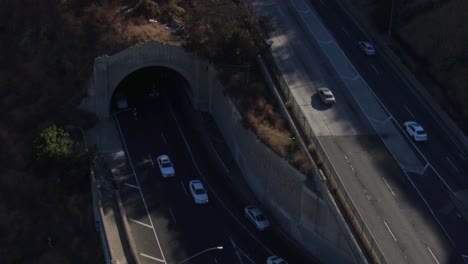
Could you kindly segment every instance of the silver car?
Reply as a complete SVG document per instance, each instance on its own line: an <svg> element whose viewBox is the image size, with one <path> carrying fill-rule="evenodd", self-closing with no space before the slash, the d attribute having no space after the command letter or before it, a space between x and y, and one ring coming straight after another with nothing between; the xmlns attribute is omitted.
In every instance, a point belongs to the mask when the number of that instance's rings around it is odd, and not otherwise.
<svg viewBox="0 0 468 264"><path fill-rule="evenodd" d="M428 136L421 125L414 121L408 121L404 123L404 125L405 129L409 135L411 137L416 141L426 141L428 138Z"/></svg>
<svg viewBox="0 0 468 264"><path fill-rule="evenodd" d="M336 100L333 94L330 89L326 88L319 88L318 87L317 92L323 103L327 104L328 105L332 105L336 103Z"/></svg>
<svg viewBox="0 0 468 264"><path fill-rule="evenodd" d="M258 230L262 231L269 227L270 226L270 222L259 208L252 206L248 206L244 208L244 211L246 218L252 222Z"/></svg>
<svg viewBox="0 0 468 264"><path fill-rule="evenodd" d="M204 204L208 203L208 196L207 192L202 183L200 180L193 180L189 182L189 188L195 203L198 204Z"/></svg>

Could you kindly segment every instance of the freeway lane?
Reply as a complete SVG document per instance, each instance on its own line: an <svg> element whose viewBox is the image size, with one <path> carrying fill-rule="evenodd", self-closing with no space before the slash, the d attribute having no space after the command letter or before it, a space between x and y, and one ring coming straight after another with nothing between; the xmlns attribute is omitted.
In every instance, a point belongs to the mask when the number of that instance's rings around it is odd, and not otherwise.
<svg viewBox="0 0 468 264"><path fill-rule="evenodd" d="M149 230L145 230L145 225L154 226L155 231L166 259L167 263L177 263L205 249L218 246L223 246L224 250L217 250L205 253L194 259L191 263L239 263L230 244L227 229L226 231L217 211L213 210L215 201L212 199L211 203L206 206L195 206L185 189L189 179L195 178L193 166L183 150L177 149L179 139L176 133L166 134L164 139L161 134L169 131L164 131L162 124L169 124L162 118L159 123L156 119L153 127L147 120L134 121L131 115L123 116L118 120L121 124L122 131L127 143L128 151L135 166L135 170L140 182L152 223L145 221L138 215L144 216L146 212L134 210L127 214L135 217L129 221L143 227L134 232L135 239L140 260L146 263L156 263L153 258L162 259L157 255L153 255L157 246L148 236ZM176 177L163 179L157 167L153 167L149 155L154 158L163 153L169 155L175 165ZM125 203L125 193L122 197Z"/></svg>
<svg viewBox="0 0 468 264"><path fill-rule="evenodd" d="M427 177L433 177L439 180L430 180L435 184L432 191L425 186L422 194L426 200L431 200L432 193L438 193L441 185L445 187L443 199L444 203L429 203L434 212L445 211L440 217L445 217L449 214L455 218L446 219L443 224L445 228L453 230L449 233L460 253L466 255L468 251L468 244L466 240L468 229L464 220L453 221L457 218L460 218L456 208L449 210L445 208L453 206L450 195L456 195L458 191L466 191L468 184L467 172L468 168L467 157L457 145L454 139L448 134L426 106L413 92L406 81L397 74L389 64L387 58L378 54L374 57L366 57L358 48L356 42L362 39L366 39L365 35L349 18L336 1L310 1L316 9L329 29L333 32L335 38L347 55L375 93L399 125L408 120L414 120L422 124L429 136L428 142L413 144L415 151L420 153L424 156L428 163L427 171L421 172ZM453 231L455 223L457 228Z"/></svg>
<svg viewBox="0 0 468 264"><path fill-rule="evenodd" d="M284 258L290 263L302 263L313 264L318 262L313 257L297 246L293 241L277 228L273 219L271 219L273 228L265 232L259 232L255 230L251 224L246 222L242 213L243 207L247 204L243 204L231 188L231 181L234 179L227 180L222 175L224 172L216 169L206 152L207 148L199 138L201 132L196 127L195 121L184 111L194 111L191 107L187 97L180 94L173 93L168 97L171 99L170 104L181 128L190 147L193 157L201 171L213 192L219 200L226 216L231 215L225 222L233 224L231 230L233 237L237 237L237 240L242 242L236 246L240 249L240 255L257 263L265 263L265 258L254 259L251 256L259 255L259 248L270 255L275 254ZM248 200L248 204L259 204L256 201ZM244 261L244 263L251 263L251 261ZM232 221L234 216L236 221ZM248 186L243 187L248 189ZM247 244L248 240L250 244Z"/></svg>
<svg viewBox="0 0 468 264"><path fill-rule="evenodd" d="M393 125L393 117L387 114L359 74L344 55L317 18L313 9L309 8L307 2L299 0L289 1L255 1L263 14L271 15L275 29L271 35L273 55L290 89L290 93L294 96L307 120L312 126L326 152L345 187L357 206L356 210L363 218L389 263L429 263L446 262L454 255L452 246L441 230L437 228L438 223L430 216L439 212L438 208L426 206L412 187L413 182L407 182L414 175L406 176L396 165L390 154L379 146L379 141L385 143L393 151L398 151L406 155L396 160L406 163L413 170L424 172L427 176L432 177L432 167L427 166L408 142L403 133ZM353 109L352 103L362 109L350 114L355 116L350 121L340 113L339 108L320 109L301 101L314 95L313 86L326 85L338 94L337 105L351 104L348 108ZM330 122L343 123L342 127L352 124L353 128L361 127L355 120L372 121L372 125L382 134L378 140L371 139L374 134L363 134L361 129L354 129L357 133L347 130L340 130L335 126L329 126ZM310 65L318 62L326 73L331 63L331 71L335 71L335 81L330 81L325 75L319 76ZM311 53L323 54L330 59L330 63L312 58ZM323 120L310 118L315 115L321 115ZM348 96L351 100L343 100L342 96ZM367 58L358 53L361 58Z"/></svg>
<svg viewBox="0 0 468 264"><path fill-rule="evenodd" d="M134 102L138 109L137 120L135 120L131 111L120 113L118 119L138 180L131 179L122 184L121 193L138 254L138 258L144 263L176 263L205 249L216 246L223 246L224 250L213 250L196 257L189 263L264 263L266 257L274 253L284 257L292 263L312 263L283 237L273 230L263 233L258 232L242 216L243 205L239 204L232 192L218 180L220 174L207 158L200 144L192 143L197 141L196 134L184 125L188 120L177 121L174 117L183 115L176 101L171 103L174 113L165 101L154 102L140 101ZM201 179L207 188L210 196L210 204L197 206L188 192L188 182L192 179ZM163 179L156 164L156 156L167 153L175 165L176 177ZM139 184L146 204L141 203L134 194L138 189ZM147 217L145 205L149 212ZM189 151L186 144L191 146Z"/></svg>
<svg viewBox="0 0 468 264"><path fill-rule="evenodd" d="M401 125L408 120L414 120L422 124L429 134L429 142L416 145L434 168L442 175L450 189L456 191L468 188L468 180L466 176L468 169L465 156L454 140L447 134L443 128L432 115L421 101L408 86L408 85L388 64L386 58L377 54L377 57L369 57L363 54L359 49L357 45L357 41L368 38L354 24L335 1L327 1L325 5L314 1L310 1L314 6L328 28L332 31L341 48L346 52L347 56L365 79L378 97L395 119Z"/></svg>

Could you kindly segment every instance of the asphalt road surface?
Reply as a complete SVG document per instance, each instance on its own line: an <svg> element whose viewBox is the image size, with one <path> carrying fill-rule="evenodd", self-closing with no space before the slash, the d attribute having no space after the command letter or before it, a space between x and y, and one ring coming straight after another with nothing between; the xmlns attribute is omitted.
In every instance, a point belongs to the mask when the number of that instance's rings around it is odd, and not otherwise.
<svg viewBox="0 0 468 264"><path fill-rule="evenodd" d="M369 228L390 263L452 263L466 253L467 241L466 223L450 200L451 193L464 189L464 165L459 163L465 158L454 142L437 123L429 111L392 69L383 56L368 57L359 50L357 44L364 36L333 1L315 1L290 0L286 1L254 1L260 12L273 18L274 30L271 35L273 53L280 69L307 119L313 126L314 130ZM412 118L422 124L429 134L429 142L415 145L401 128L402 123ZM330 87L336 95L337 105L331 108L322 107L315 98L315 89L321 86ZM372 123L373 131L367 124Z"/></svg>
<svg viewBox="0 0 468 264"><path fill-rule="evenodd" d="M202 264L215 263L227 264L232 263L265 263L266 258L271 255L280 255L291 263L314 263L286 239L273 230L258 232L243 216L243 206L229 187L204 153L206 151L197 139L196 134L186 124L180 97L171 102L169 98L162 95L158 99L138 98L131 99L130 107L138 106L136 118L132 111L124 111L116 115L117 124L121 132L131 163L133 177L121 184L121 194L137 255L141 263L177 263L189 259L186 263L198 263ZM209 203L205 205L196 205L188 189L188 182L193 179L201 179L208 191ZM157 156L167 154L175 165L176 177L163 178L157 165ZM213 249L221 245L223 249Z"/></svg>
<svg viewBox="0 0 468 264"><path fill-rule="evenodd" d="M451 195L456 195L462 191L466 191L468 187L468 167L467 156L459 146L457 142L435 116L425 102L416 95L410 87L408 82L396 72L389 64L388 58L377 53L376 57L369 57L363 54L357 47L357 42L361 40L367 40L366 36L336 2L337 1L310 1L321 17L330 31L334 32L334 37L353 64L364 78L396 122L403 129L402 125L405 121L414 120L421 124L429 135L429 141L421 143L415 143L408 138L414 150L422 156L425 162L425 169L417 173L408 171L410 177L423 198L439 220L442 227L460 255L468 255L468 230L467 223L461 218L460 214L451 201ZM429 179L432 184L428 186L421 178Z"/></svg>

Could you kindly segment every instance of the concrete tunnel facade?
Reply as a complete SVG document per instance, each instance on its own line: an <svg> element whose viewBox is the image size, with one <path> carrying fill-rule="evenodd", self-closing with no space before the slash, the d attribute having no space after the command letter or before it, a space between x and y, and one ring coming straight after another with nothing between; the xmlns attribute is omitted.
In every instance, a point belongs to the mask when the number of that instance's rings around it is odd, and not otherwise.
<svg viewBox="0 0 468 264"><path fill-rule="evenodd" d="M145 43L131 47L111 56L104 55L95 59L93 71L93 77L88 87L87 95L83 100L80 106L82 109L95 114L100 120L110 118L110 107L112 96L119 83L129 75L134 72L147 67L159 66L171 69L182 75L187 81L191 89L191 93L187 95L195 109L203 108L209 111L211 89L215 85L216 79L216 74L214 70L207 62L177 46L154 41L150 41Z"/></svg>

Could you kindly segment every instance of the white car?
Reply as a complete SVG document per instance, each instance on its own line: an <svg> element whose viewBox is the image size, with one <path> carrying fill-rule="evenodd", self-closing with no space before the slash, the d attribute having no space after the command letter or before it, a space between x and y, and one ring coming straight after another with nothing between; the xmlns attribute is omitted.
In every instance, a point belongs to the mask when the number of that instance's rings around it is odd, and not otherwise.
<svg viewBox="0 0 468 264"><path fill-rule="evenodd" d="M163 177L170 177L175 176L175 171L172 163L167 155L160 155L162 156L158 156L157 160L159 168Z"/></svg>
<svg viewBox="0 0 468 264"><path fill-rule="evenodd" d="M376 54L376 51L373 45L370 43L366 41L359 41L358 43L361 50L367 55L371 56Z"/></svg>
<svg viewBox="0 0 468 264"><path fill-rule="evenodd" d="M404 123L404 126L406 130L410 137L411 137L416 141L426 141L428 138L428 136L421 125L414 121L408 121Z"/></svg>
<svg viewBox="0 0 468 264"><path fill-rule="evenodd" d="M200 180L193 180L189 182L189 188L192 195L196 204L204 204L208 203L208 196L207 192L202 183Z"/></svg>
<svg viewBox="0 0 468 264"><path fill-rule="evenodd" d="M336 102L335 98L332 92L327 88L318 88L317 90L320 97L323 102L328 105L332 105L336 103Z"/></svg>
<svg viewBox="0 0 468 264"><path fill-rule="evenodd" d="M244 210L245 216L253 223L258 230L262 231L269 227L270 226L270 222L259 208L252 206L248 206L244 208Z"/></svg>
<svg viewBox="0 0 468 264"><path fill-rule="evenodd" d="M266 264L288 264L285 260L277 256L271 256L267 258Z"/></svg>

